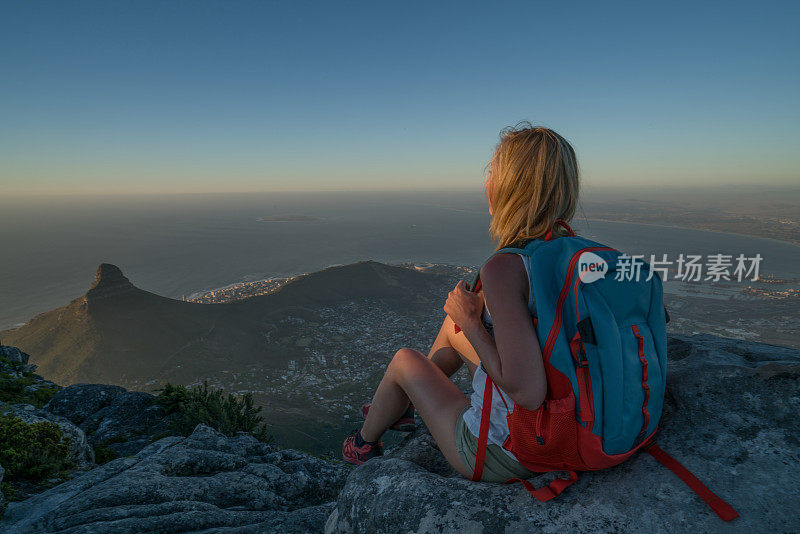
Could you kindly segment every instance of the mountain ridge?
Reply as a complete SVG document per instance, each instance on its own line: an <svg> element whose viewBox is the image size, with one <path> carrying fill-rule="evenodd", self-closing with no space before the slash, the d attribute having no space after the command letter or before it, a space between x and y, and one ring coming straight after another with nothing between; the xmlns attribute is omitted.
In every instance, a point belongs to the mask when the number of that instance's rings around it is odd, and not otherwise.
<svg viewBox="0 0 800 534"><path fill-rule="evenodd" d="M104 382L126 385L151 376L154 369L163 371L170 365L189 366L199 373L218 372L239 364L261 362L275 356L269 342L264 342L265 326L295 310L303 311L366 297L380 299L398 306L413 305L419 293L442 287L443 276L388 265L370 260L343 266L332 267L300 276L271 293L228 303L201 304L168 298L139 288L128 279L119 267L105 262L98 267L94 282L87 292L63 306L38 315L22 326L0 332L2 340L35 355L35 363L43 374L61 383Z"/></svg>

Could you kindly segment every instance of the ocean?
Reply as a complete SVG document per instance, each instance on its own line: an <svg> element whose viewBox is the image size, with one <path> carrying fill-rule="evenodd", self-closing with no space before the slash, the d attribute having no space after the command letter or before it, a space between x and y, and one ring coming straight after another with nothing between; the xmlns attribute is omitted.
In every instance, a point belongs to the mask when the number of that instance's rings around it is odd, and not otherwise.
<svg viewBox="0 0 800 534"><path fill-rule="evenodd" d="M310 272L330 266L370 259L389 263L426 262L479 266L494 249L487 232L489 216L481 191L421 192L351 192L39 197L0 199L0 330L24 323L39 313L61 306L88 290L99 263L115 263L135 285L143 289L174 298L235 283ZM762 255L761 272L780 277L798 277L799 246L771 239L691 229L577 218L575 226L581 234L632 254L665 254L672 260L679 254L729 254Z"/></svg>

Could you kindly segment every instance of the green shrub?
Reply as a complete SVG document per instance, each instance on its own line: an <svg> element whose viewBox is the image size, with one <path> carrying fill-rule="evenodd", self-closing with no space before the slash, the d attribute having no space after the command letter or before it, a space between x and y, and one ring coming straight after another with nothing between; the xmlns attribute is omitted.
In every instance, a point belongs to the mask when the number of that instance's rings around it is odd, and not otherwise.
<svg viewBox="0 0 800 534"><path fill-rule="evenodd" d="M12 368L22 376L13 376L12 373L0 371L0 402L9 403L20 403L31 404L38 408L44 406L55 394L59 389L56 387L43 387L33 391L26 391L27 387L34 384L35 380L34 374L26 371L22 371L22 365L17 363L12 363L5 357L0 357L0 368Z"/></svg>
<svg viewBox="0 0 800 534"><path fill-rule="evenodd" d="M118 456L116 451L105 443L99 443L93 446L95 457L95 464L101 465L106 463L117 458Z"/></svg>
<svg viewBox="0 0 800 534"><path fill-rule="evenodd" d="M0 463L5 469L5 477L12 482L16 479L25 479L35 482L44 480L60 474L74 466L67 459L69 451L69 437L65 437L60 427L56 424L47 421L28 423L12 415L0 415Z"/></svg>
<svg viewBox="0 0 800 534"><path fill-rule="evenodd" d="M116 443L123 443L136 437L128 432L124 432L113 435L113 436L95 444L93 447L95 454L95 463L99 464L103 464L115 459L118 458L117 451L110 446Z"/></svg>
<svg viewBox="0 0 800 534"><path fill-rule="evenodd" d="M156 398L155 403L163 406L167 414L178 414L171 420L171 430L180 435L188 436L198 424L203 423L231 437L238 432L248 432L261 441L268 442L272 439L268 434L261 412L261 407L254 407L252 394L249 393L241 397L230 394L225 395L220 389L210 389L206 381L202 386L187 387L167 383Z"/></svg>
<svg viewBox="0 0 800 534"><path fill-rule="evenodd" d="M15 489L11 483L5 480L0 484L0 493L2 493L7 501L13 501L16 493Z"/></svg>

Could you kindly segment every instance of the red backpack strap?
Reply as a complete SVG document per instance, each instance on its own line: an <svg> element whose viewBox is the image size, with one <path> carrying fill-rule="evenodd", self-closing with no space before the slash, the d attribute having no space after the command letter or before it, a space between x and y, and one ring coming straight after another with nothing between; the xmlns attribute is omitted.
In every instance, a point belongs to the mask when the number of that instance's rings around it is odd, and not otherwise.
<svg viewBox="0 0 800 534"><path fill-rule="evenodd" d="M480 427L477 446L475 464L472 479L474 481L480 481L482 476L488 440L488 434L491 410L491 406L493 391L493 383L487 372L486 381L484 385L483 400Z"/></svg>
<svg viewBox="0 0 800 534"><path fill-rule="evenodd" d="M558 478L546 486L536 488L527 480L516 478L512 478L506 481L506 484L517 482L521 482L528 492L532 494L539 501L545 502L555 498L559 495L570 485L578 480L578 474L574 471L569 471L570 477L567 479Z"/></svg>
<svg viewBox="0 0 800 534"><path fill-rule="evenodd" d="M680 463L654 443L645 448L646 451L680 478L684 483L706 502L706 503L719 517L725 521L730 521L740 516L733 507L716 495Z"/></svg>
<svg viewBox="0 0 800 534"><path fill-rule="evenodd" d="M544 241L548 241L552 240L553 236L553 230L556 225L560 225L567 231L569 236L576 236L575 232L571 228L565 221L561 219L557 219L554 223L553 227L549 230L545 236Z"/></svg>

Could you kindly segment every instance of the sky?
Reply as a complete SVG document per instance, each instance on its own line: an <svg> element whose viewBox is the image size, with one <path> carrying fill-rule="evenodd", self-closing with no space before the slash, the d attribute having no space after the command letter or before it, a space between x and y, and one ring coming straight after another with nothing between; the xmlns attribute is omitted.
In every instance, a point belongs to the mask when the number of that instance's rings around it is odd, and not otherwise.
<svg viewBox="0 0 800 534"><path fill-rule="evenodd" d="M503 128L524 119L553 128L574 143L585 185L638 187L758 185L798 185L800 137L798 2L360 2L2 1L0 15L0 194L165 193L236 191L320 190L471 189L482 186L484 168Z"/></svg>

